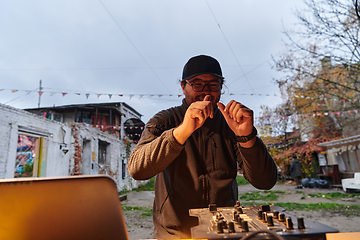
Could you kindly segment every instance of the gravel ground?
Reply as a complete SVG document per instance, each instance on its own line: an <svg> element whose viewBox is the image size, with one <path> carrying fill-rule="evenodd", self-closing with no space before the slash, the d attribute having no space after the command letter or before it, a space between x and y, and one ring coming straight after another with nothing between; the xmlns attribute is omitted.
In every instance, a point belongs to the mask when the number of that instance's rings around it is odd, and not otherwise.
<svg viewBox="0 0 360 240"><path fill-rule="evenodd" d="M286 194L279 194L279 197L277 201L273 201L276 206L276 202L292 202L308 204L309 203L317 203L321 202L326 203L337 203L350 205L352 204L356 204L360 205L360 198L336 199L327 199L323 198L307 197L309 193L316 193L343 192L342 189L317 189L311 188L296 189L292 182L288 182L284 184L276 184L272 190L275 191L284 191ZM304 219L310 220L322 223L333 228L337 229L341 232L360 232L360 216L346 216L336 213L329 212L324 210L314 211L294 211L285 211L289 214L295 217L304 217ZM125 219L127 226L130 240L141 239L152 239L153 230L152 217L145 216L141 216L142 211L124 211ZM146 191L142 192L131 192L127 193L127 200L121 202L123 206L134 206L148 208L152 208L154 196L154 192L150 191ZM239 194L249 192L260 191L250 185L239 186Z"/></svg>

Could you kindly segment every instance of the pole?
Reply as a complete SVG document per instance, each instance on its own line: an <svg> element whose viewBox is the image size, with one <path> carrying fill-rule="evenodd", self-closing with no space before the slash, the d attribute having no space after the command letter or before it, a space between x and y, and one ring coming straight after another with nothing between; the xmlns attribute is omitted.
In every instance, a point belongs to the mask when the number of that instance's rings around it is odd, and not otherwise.
<svg viewBox="0 0 360 240"><path fill-rule="evenodd" d="M40 108L41 95L42 87L42 81L40 78L39 89L39 95L38 108Z"/></svg>

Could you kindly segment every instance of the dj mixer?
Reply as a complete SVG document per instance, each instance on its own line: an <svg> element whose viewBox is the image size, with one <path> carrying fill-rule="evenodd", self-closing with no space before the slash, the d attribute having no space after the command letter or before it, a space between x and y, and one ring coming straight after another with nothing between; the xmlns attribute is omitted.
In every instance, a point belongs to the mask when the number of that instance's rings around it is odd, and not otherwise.
<svg viewBox="0 0 360 240"><path fill-rule="evenodd" d="M262 205L241 207L238 201L234 207L218 207L214 204L210 204L208 208L190 209L189 212L190 216L198 217L199 221L199 225L191 229L191 235L192 239L240 239L250 235L254 235L254 239L273 239L274 235L282 237L284 239L318 240L326 239L326 233L337 233L338 230L317 222L306 220L301 217L296 218L286 213L284 208L272 205Z"/></svg>

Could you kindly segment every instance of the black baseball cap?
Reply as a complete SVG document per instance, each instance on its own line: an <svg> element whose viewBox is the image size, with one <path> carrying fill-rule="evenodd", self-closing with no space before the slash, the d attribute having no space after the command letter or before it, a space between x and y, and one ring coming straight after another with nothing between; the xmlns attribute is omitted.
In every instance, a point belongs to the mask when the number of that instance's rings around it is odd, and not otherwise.
<svg viewBox="0 0 360 240"><path fill-rule="evenodd" d="M199 75L204 74L211 74L219 77L223 79L222 72L219 62L214 58L210 56L202 55L198 55L200 56L195 56L189 59L188 61L185 65L183 70L182 79L186 79L187 80Z"/></svg>

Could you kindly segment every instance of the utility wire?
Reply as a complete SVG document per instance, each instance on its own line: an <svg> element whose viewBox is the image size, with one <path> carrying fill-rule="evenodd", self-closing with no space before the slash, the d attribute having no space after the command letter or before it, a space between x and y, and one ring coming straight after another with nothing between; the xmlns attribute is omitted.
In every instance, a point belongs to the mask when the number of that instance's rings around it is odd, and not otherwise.
<svg viewBox="0 0 360 240"><path fill-rule="evenodd" d="M145 58L138 49L135 45L127 35L124 31L119 24L108 10L101 0L99 0L99 1L105 10L115 23L120 30L128 40L140 56L147 65L151 70L153 73L162 84L165 88L166 90L170 92L170 91L163 82L150 65Z"/></svg>
<svg viewBox="0 0 360 240"><path fill-rule="evenodd" d="M246 75L237 58L232 48L223 31L218 21L209 4L207 0L205 0L206 3L209 9L217 24L225 40L233 55L239 67L250 87L250 88L254 94L254 91ZM262 104L261 103L257 97L256 97L260 104Z"/></svg>
<svg viewBox="0 0 360 240"><path fill-rule="evenodd" d="M280 52L278 53L271 58L268 59L262 63L258 65L257 65L253 68L247 72L243 75L237 78L233 81L229 83L229 85L234 83L235 82L239 80L243 77L244 77L248 74L260 67L271 60L274 57L280 54Z"/></svg>
<svg viewBox="0 0 360 240"><path fill-rule="evenodd" d="M25 94L12 99L4 103L5 105L18 99L21 98L25 97L31 93L38 89L38 88L35 89L30 91L26 91L26 93ZM29 99L27 98L22 100L22 101L27 100L25 99Z"/></svg>

